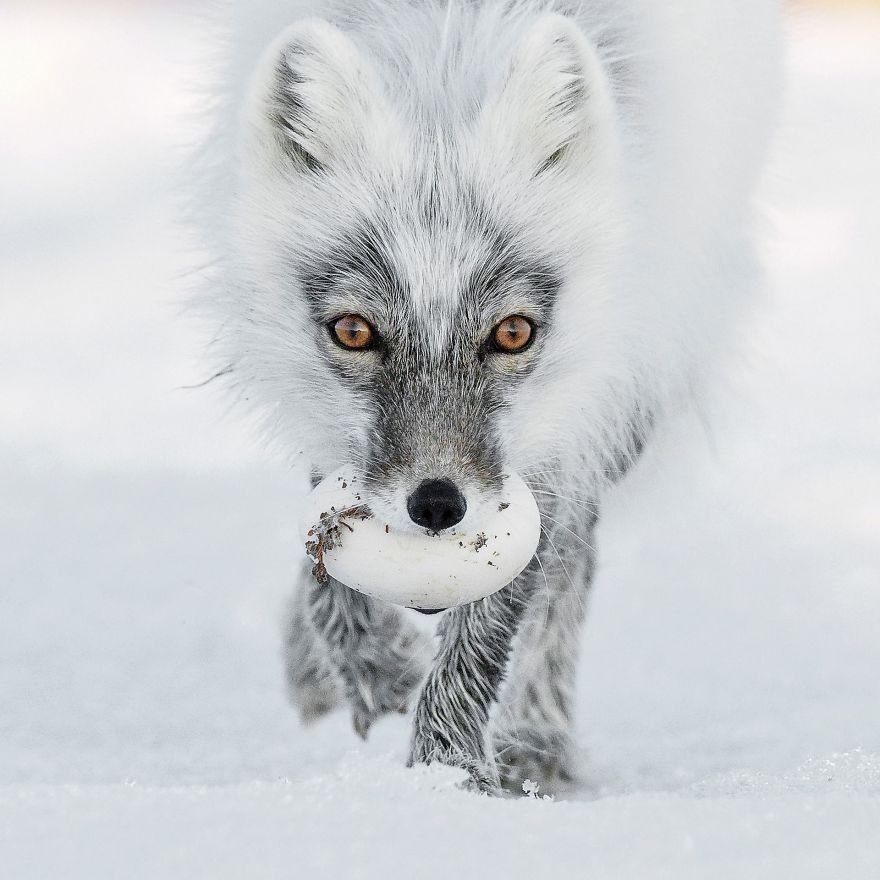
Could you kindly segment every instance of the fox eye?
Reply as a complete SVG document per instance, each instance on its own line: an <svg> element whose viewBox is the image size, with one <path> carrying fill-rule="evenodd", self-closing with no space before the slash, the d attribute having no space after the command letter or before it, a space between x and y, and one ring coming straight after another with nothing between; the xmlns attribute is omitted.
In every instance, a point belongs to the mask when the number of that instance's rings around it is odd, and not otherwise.
<svg viewBox="0 0 880 880"><path fill-rule="evenodd" d="M360 315L352 314L347 314L332 321L329 326L332 337L338 344L347 349L354 350L364 350L372 348L375 344L377 335L370 323Z"/></svg>
<svg viewBox="0 0 880 880"><path fill-rule="evenodd" d="M530 320L520 315L513 315L505 318L494 327L491 342L496 351L513 354L525 351L533 340L535 333L535 327Z"/></svg>

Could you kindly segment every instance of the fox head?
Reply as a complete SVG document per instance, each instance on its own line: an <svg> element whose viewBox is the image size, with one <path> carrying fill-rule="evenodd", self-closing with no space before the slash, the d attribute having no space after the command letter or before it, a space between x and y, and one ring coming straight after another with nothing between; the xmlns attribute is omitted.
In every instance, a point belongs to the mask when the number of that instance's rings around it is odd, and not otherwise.
<svg viewBox="0 0 880 880"><path fill-rule="evenodd" d="M509 469L545 477L575 448L608 343L604 304L617 253L620 191L615 101L597 52L577 26L561 15L546 14L496 30L497 51L470 50L467 28L440 30L430 55L423 40L383 46L321 20L304 20L285 30L264 55L250 93L242 128L235 244L237 270L233 365L244 394L257 398L286 444L296 446L319 475L349 463L362 473L373 509L396 528L478 528L482 514L497 506L502 478Z"/></svg>

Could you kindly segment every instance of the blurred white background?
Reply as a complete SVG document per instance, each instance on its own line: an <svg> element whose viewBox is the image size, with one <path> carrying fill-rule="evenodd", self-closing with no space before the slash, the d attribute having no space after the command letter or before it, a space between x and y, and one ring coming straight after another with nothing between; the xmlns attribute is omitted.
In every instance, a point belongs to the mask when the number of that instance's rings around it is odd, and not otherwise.
<svg viewBox="0 0 880 880"><path fill-rule="evenodd" d="M186 390L206 376L201 328L182 309L200 259L179 223L180 157L202 128L194 87L204 78L209 39L182 3L5 1L0 7L0 706L0 858L11 876L282 876L292 864L325 876L419 871L419 876L568 869L614 877L876 877L880 860L880 129L880 8L875 4L792 7L787 105L761 198L767 213L768 294L750 329L749 360L718 395L711 437L693 422L677 424L607 512L601 535L601 566L585 639L580 714L591 785L568 803L482 801L455 791L445 773L400 771L408 735L406 719L388 719L361 745L343 714L303 731L284 702L280 657L281 614L298 552L294 532L299 476L266 454L211 389ZM425 852L440 830L456 845Z"/></svg>

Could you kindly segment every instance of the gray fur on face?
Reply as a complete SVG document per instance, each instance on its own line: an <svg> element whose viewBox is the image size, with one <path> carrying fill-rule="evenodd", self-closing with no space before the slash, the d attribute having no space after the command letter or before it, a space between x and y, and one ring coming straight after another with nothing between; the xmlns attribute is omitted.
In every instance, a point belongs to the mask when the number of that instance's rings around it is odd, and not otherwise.
<svg viewBox="0 0 880 880"><path fill-rule="evenodd" d="M370 490L380 496L406 494L424 479L445 478L480 495L499 491L505 465L498 434L497 417L539 360L545 335L550 332L561 277L548 260L531 253L481 207L470 189L462 186L456 216L469 218L463 227L453 226L436 188L426 184L422 209L408 230L426 252L457 255L447 260L449 271L421 278L394 253L394 232L387 218L363 219L322 258L297 267L297 275L312 312L325 365L359 399L368 425L365 447L356 451ZM330 340L328 325L334 317L353 312L369 320L379 334L376 348L366 351L345 351ZM523 354L509 355L494 349L490 338L495 324L513 313L528 317L535 327L535 342Z"/></svg>

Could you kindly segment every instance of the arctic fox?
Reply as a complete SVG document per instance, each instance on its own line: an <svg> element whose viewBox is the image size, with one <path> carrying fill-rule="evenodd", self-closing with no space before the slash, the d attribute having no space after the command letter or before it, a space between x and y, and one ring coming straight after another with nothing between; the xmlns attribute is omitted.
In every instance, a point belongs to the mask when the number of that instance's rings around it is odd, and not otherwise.
<svg viewBox="0 0 880 880"><path fill-rule="evenodd" d="M530 566L508 587L485 600L448 610L439 626L439 646L431 663L410 612L369 599L333 581L319 586L303 570L289 628L289 691L306 719L345 703L361 736L381 714L416 707L409 760L460 766L473 786L492 793L530 778L547 790L576 778L570 725L580 623L595 561L593 534L603 499L638 457L659 421L688 400L726 339L757 276L752 241L752 194L766 148L776 105L778 12L772 0L326 0L241 0L222 9L228 60L205 204L217 265L207 294L218 320L218 370L261 415L268 433L308 466L316 480L345 464L361 473L371 509L397 529L473 529L498 503L501 478L509 468L526 478L541 507L544 537Z"/></svg>

